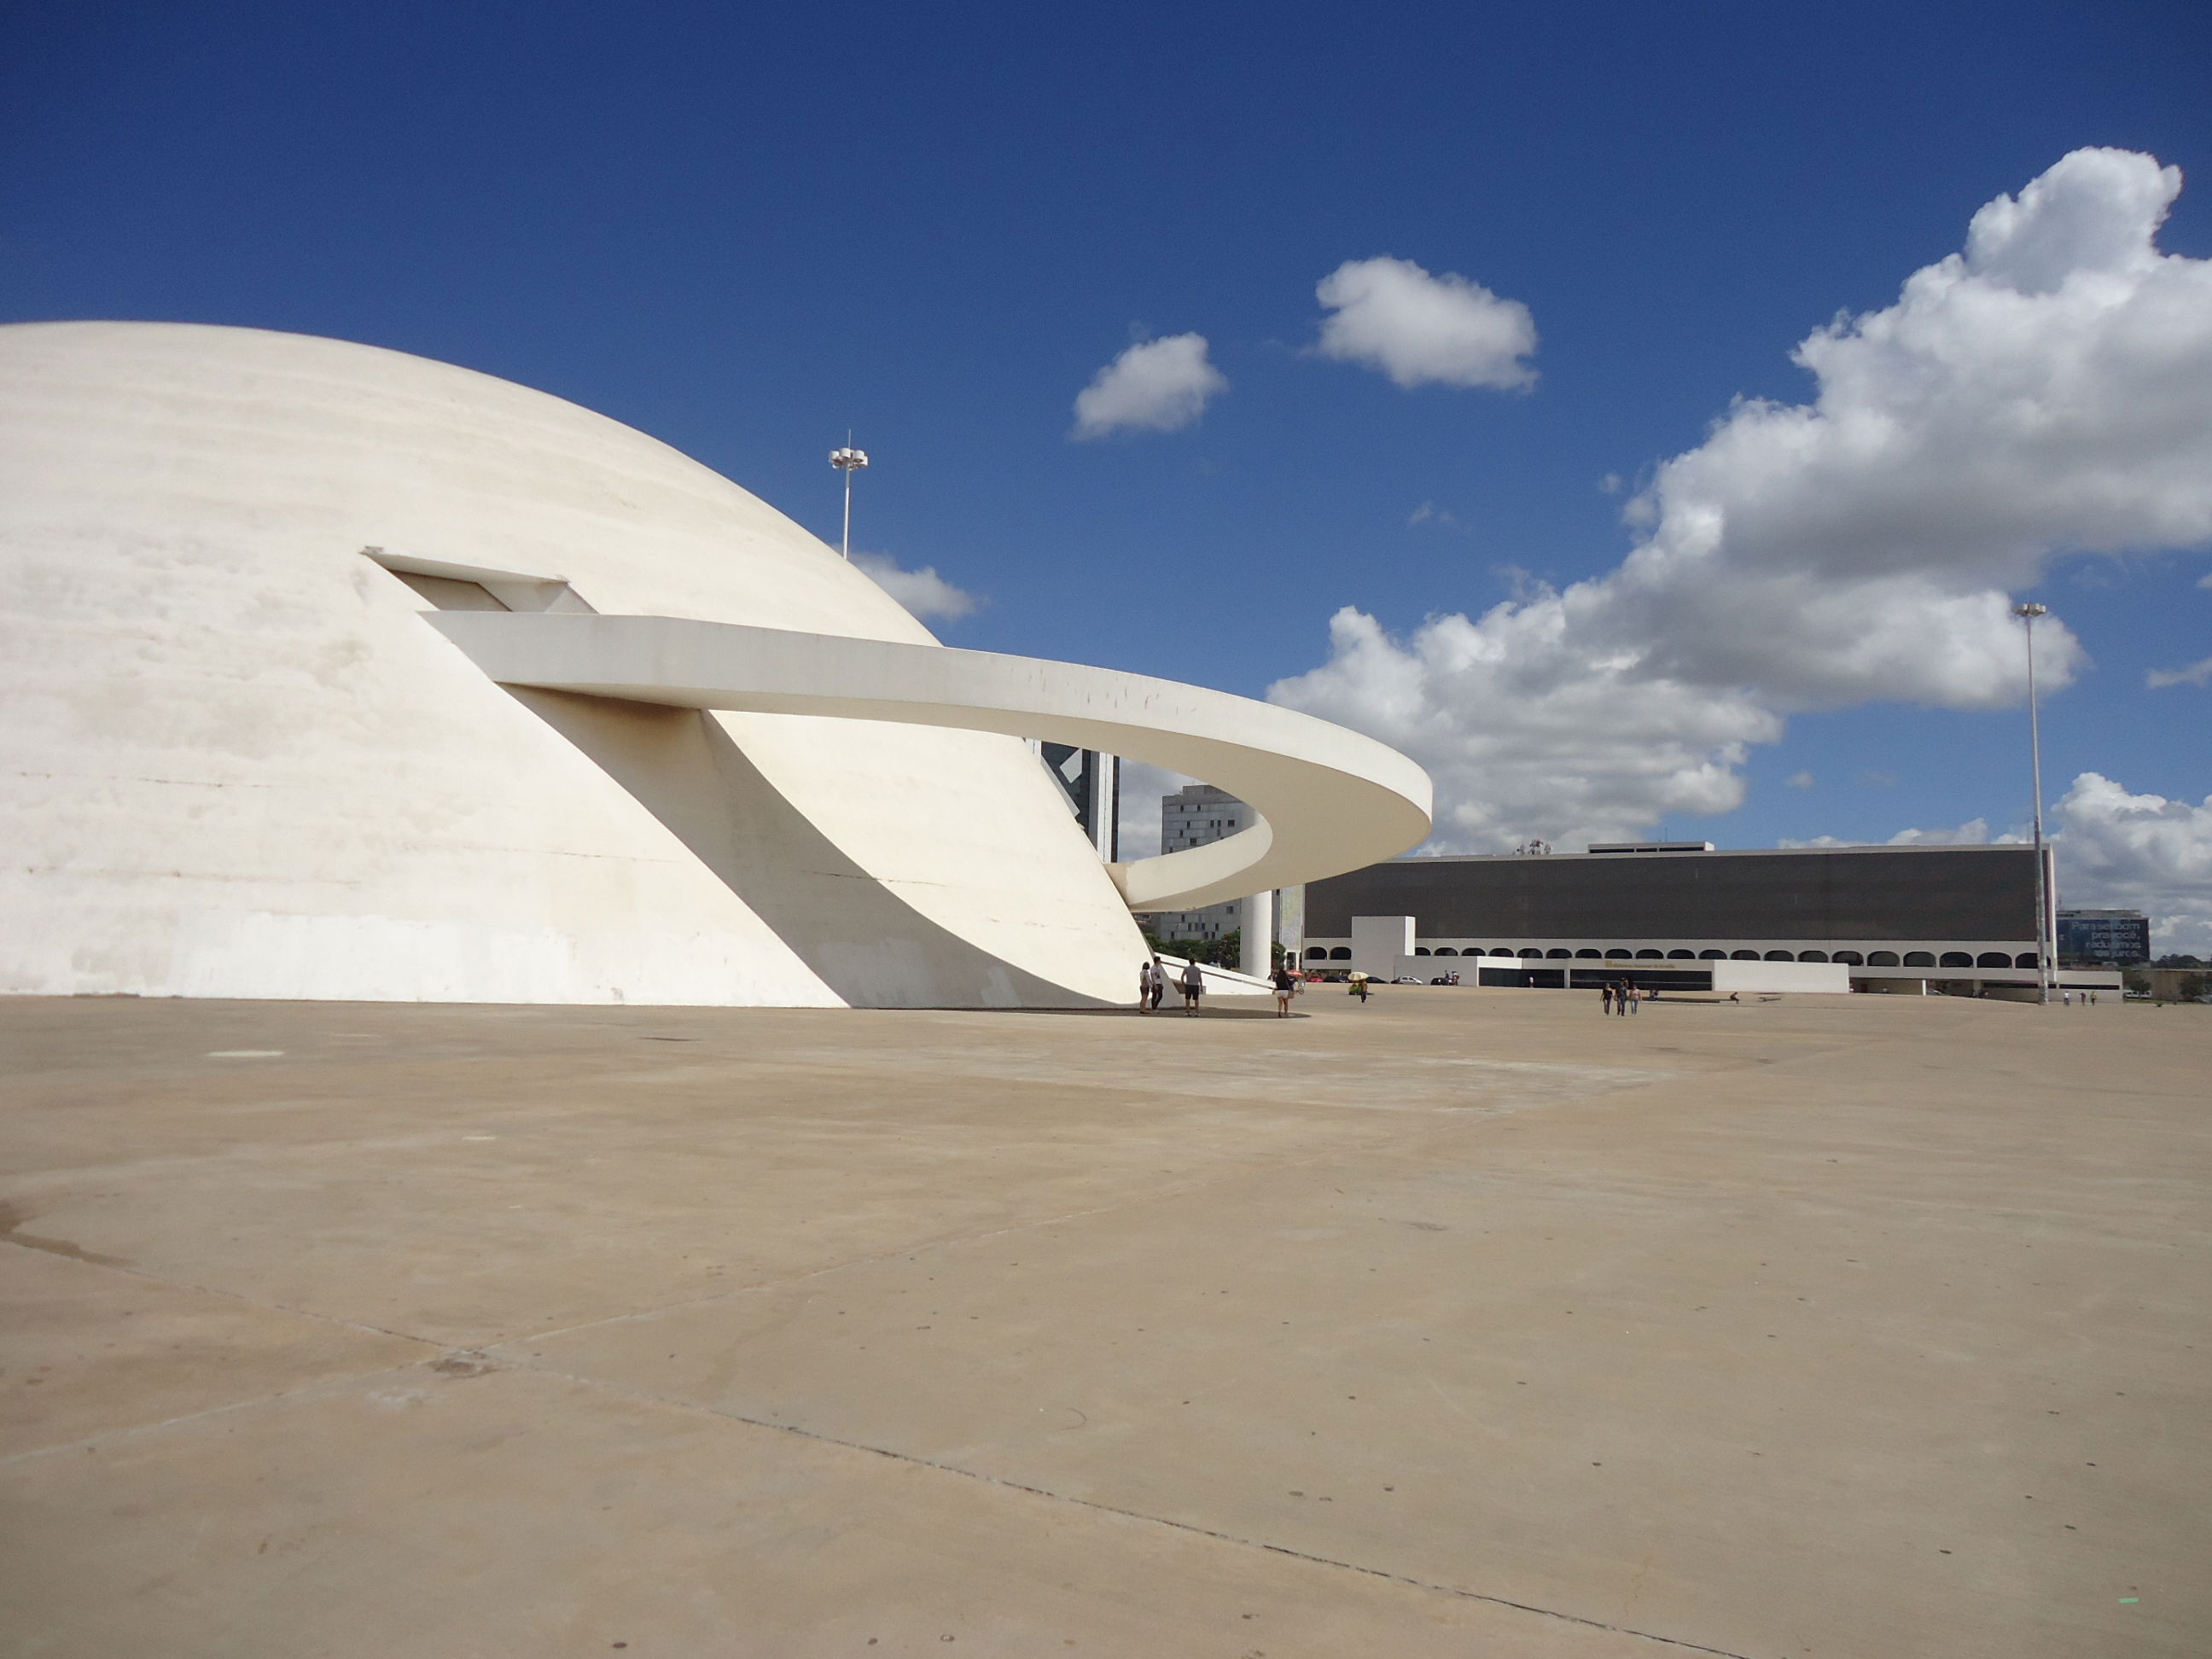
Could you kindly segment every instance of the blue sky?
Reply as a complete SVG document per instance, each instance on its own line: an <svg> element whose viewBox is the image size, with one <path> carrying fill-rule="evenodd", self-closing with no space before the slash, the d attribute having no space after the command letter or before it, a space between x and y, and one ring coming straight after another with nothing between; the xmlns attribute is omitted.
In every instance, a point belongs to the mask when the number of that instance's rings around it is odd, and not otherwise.
<svg viewBox="0 0 2212 1659"><path fill-rule="evenodd" d="M1834 315L1891 307L1909 275L1961 248L1974 213L2086 145L2146 152L2189 179L2158 237L2165 253L2212 258L2212 13L2200 4L1407 6L1365 19L1328 7L874 8L108 5L18 6L0 85L0 317L190 319L341 336L453 361L559 393L657 434L833 536L837 494L823 454L850 427L877 462L860 483L856 542L982 598L949 641L1158 672L1251 694L1331 662L1330 615L1351 605L1403 641L1425 620L1612 573L1634 543L1623 501L1744 397L1802 402L1815 386L1791 349ZM1787 733L1743 750L1741 805L1700 813L1680 791L1649 795L1652 822L1733 846L2024 819L2027 796L2019 710L1886 701L1861 684L1817 711L1777 690ZM2212 794L2207 687L2144 680L2212 653L2212 560L2156 545L2045 562L2039 587L2087 655L2045 721L2051 796L2085 770L2180 802ZM1390 255L1525 305L1539 337L1528 390L1399 386L1369 366L1319 356L1317 283L1344 263ZM1186 428L1071 440L1075 395L1134 341L1199 333L1227 387ZM1486 832L1562 833L1614 820L1506 804Z"/></svg>

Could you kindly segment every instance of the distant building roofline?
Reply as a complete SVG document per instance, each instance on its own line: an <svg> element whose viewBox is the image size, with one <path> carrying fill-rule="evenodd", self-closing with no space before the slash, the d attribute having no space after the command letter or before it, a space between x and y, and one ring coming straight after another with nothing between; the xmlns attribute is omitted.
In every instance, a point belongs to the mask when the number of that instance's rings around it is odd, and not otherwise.
<svg viewBox="0 0 2212 1659"><path fill-rule="evenodd" d="M1595 845L1585 854L1553 854L1542 861L1552 862L1601 857L1611 860L1638 857L1676 857L1678 851L1705 851L1715 859L1953 854L2033 854L2033 845L2026 842L1969 844L1879 844L1785 848L1719 849L1700 843L1627 843L1634 851L1602 850ZM1406 854L1385 862L1390 865L1477 862L1531 862L1525 854L1507 853L1462 854Z"/></svg>

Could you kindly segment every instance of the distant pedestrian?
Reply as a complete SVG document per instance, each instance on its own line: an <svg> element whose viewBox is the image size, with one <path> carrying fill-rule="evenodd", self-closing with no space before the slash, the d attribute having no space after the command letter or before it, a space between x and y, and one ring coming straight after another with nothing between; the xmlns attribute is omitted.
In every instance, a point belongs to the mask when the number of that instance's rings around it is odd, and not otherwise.
<svg viewBox="0 0 2212 1659"><path fill-rule="evenodd" d="M1298 988L1298 979L1286 963L1277 965L1271 978L1279 1010L1279 1018L1288 1018L1291 1003Z"/></svg>
<svg viewBox="0 0 2212 1659"><path fill-rule="evenodd" d="M1356 998L1364 1005L1370 998L1369 978L1364 975L1354 975L1350 981L1349 994Z"/></svg>
<svg viewBox="0 0 2212 1659"><path fill-rule="evenodd" d="M1613 1013L1614 996L1613 985L1609 981L1601 984L1601 1004L1603 1014L1608 1017Z"/></svg>
<svg viewBox="0 0 2212 1659"><path fill-rule="evenodd" d="M1187 1016L1194 1016L1199 1011L1200 1000L1204 987L1203 971L1195 959L1188 962L1179 981L1184 1001L1184 1011Z"/></svg>
<svg viewBox="0 0 2212 1659"><path fill-rule="evenodd" d="M1163 1001L1168 981L1168 974L1156 955L1151 961L1152 975L1149 1004L1151 1011L1157 1012Z"/></svg>
<svg viewBox="0 0 2212 1659"><path fill-rule="evenodd" d="M1152 960L1148 957L1140 965L1139 975L1139 993L1137 1005L1139 1013L1149 1013L1157 1003L1156 968Z"/></svg>
<svg viewBox="0 0 2212 1659"><path fill-rule="evenodd" d="M1626 1000L1626 1013L1632 1015L1640 1013L1640 1004L1643 999L1642 992L1632 984L1624 987L1624 994Z"/></svg>

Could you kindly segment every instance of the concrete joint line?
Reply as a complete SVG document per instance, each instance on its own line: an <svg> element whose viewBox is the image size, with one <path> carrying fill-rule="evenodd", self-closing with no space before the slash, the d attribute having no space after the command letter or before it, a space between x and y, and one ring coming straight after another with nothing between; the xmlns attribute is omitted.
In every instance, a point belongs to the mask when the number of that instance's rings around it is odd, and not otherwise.
<svg viewBox="0 0 2212 1659"><path fill-rule="evenodd" d="M179 1289L361 1334L390 1337L447 1351L451 1346L409 1332L398 1331L279 1303L262 1301L239 1292L166 1277L116 1259L53 1249L48 1243L30 1243L0 1232L0 1244L9 1244L104 1271L118 1273L149 1284Z"/></svg>
<svg viewBox="0 0 2212 1659"><path fill-rule="evenodd" d="M1382 1150L1408 1138L1412 1132L1401 1132L1267 1164L1237 1167L1114 1202L976 1232L923 1241L830 1264L802 1273L736 1285L708 1294L563 1327L492 1339L482 1346L485 1349L505 1349L526 1342L548 1340L583 1331L653 1318L680 1310L697 1308L793 1287L830 1274L893 1261L901 1256L954 1249L1165 1201L1241 1179L1305 1168L1345 1154ZM1458 1118L1442 1127L1452 1129L1475 1128L1492 1116L1511 1115L1560 1103L1542 1102L1508 1109L1479 1118ZM1411 1120L1437 1128L1432 1119Z"/></svg>
<svg viewBox="0 0 2212 1659"><path fill-rule="evenodd" d="M1721 1659L1753 1659L1750 1656L1447 1584L1440 1584L1382 1569L1060 1493L1042 1487L787 1424L770 1421L677 1398L618 1386L593 1377L518 1362L512 1368L645 1404L653 1404L772 1431L1121 1518L1460 1599L1502 1607Z"/></svg>
<svg viewBox="0 0 2212 1659"><path fill-rule="evenodd" d="M380 1366L366 1370L325 1377L167 1419L108 1429L70 1441L0 1455L0 1469L38 1459L92 1449L98 1446L174 1426L213 1419L295 1397L349 1388L380 1376L396 1376L434 1365L436 1358L428 1358L396 1365Z"/></svg>

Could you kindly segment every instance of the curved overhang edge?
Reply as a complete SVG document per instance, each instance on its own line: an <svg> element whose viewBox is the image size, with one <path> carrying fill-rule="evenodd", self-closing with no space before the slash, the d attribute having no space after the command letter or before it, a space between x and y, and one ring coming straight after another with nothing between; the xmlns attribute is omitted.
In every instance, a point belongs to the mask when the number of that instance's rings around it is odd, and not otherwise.
<svg viewBox="0 0 2212 1659"><path fill-rule="evenodd" d="M833 717L990 732L1097 749L1204 779L1243 800L1261 820L1246 830L1198 848L1106 866L1134 911L1193 908L1317 879L1391 858L1421 842L1431 830L1431 782L1418 763L1382 743L1298 711L1170 680L1049 659L672 617L544 612L433 611L426 617L496 683L675 707Z"/></svg>

